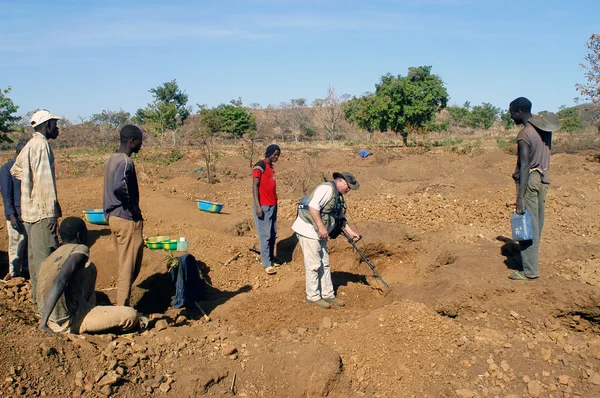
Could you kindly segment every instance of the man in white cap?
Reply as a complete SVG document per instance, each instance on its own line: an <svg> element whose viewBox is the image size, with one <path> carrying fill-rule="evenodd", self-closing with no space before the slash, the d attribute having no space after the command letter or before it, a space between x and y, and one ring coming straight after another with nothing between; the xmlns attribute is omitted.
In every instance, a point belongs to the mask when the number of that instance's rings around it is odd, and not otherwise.
<svg viewBox="0 0 600 398"><path fill-rule="evenodd" d="M48 143L48 139L56 139L59 134L58 120L63 118L51 114L48 110L39 110L32 115L31 124L34 129L33 135L17 157L10 171L13 176L21 181L21 216L28 238L28 260L30 276L32 287L32 300L35 309L37 305L36 294L39 268L43 260L51 254L59 245L57 233L57 220L62 214L57 195L53 152Z"/></svg>
<svg viewBox="0 0 600 398"><path fill-rule="evenodd" d="M307 203L299 208L297 217L291 228L296 234L303 252L306 277L306 303L315 305L321 308L328 309L333 305L340 307L344 306L343 302L335 296L332 282L327 242L330 237L335 238L343 229L355 242L361 237L349 227L344 213L345 205L343 196L351 190L359 189L359 184L351 173L345 172L334 172L332 181L327 181L319 185L307 199Z"/></svg>

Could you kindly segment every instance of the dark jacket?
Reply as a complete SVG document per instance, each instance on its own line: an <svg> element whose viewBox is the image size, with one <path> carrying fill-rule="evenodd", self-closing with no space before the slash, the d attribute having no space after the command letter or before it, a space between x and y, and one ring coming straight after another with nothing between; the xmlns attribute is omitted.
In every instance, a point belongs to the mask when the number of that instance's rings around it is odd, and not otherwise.
<svg viewBox="0 0 600 398"><path fill-rule="evenodd" d="M4 205L4 211L7 221L10 215L15 214L19 217L21 216L21 181L17 179L10 174L10 168L15 164L15 159L12 159L0 167L0 188Z"/></svg>

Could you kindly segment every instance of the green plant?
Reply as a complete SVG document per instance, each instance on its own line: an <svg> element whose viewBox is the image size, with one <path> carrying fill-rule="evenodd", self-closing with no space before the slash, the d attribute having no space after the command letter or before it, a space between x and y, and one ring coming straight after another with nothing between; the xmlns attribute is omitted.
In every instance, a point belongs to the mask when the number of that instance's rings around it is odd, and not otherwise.
<svg viewBox="0 0 600 398"><path fill-rule="evenodd" d="M163 83L163 85L149 90L155 99L146 108L138 109L135 116L137 122L146 124L154 135L159 138L162 144L164 141L164 135L167 130L176 130L180 127L190 114L190 108L186 106L188 99L188 95L184 92L180 90L176 80ZM176 133L173 136L175 142Z"/></svg>
<svg viewBox="0 0 600 398"><path fill-rule="evenodd" d="M497 118L499 113L500 113L500 109L496 107L489 103L482 103L482 105L474 106L471 110L467 118L467 126L474 128L481 128L485 130L489 129Z"/></svg>
<svg viewBox="0 0 600 398"><path fill-rule="evenodd" d="M5 89L0 89L0 140L5 141L10 141L6 134L11 131L20 119L20 117L14 115L17 111L19 107L14 104L12 100L7 96L11 90L10 86Z"/></svg>
<svg viewBox="0 0 600 398"><path fill-rule="evenodd" d="M162 150L154 148L150 151L143 151L134 155L138 158L138 159L159 165L163 166L167 166L180 160L184 158L184 153L177 149L171 149L167 151Z"/></svg>
<svg viewBox="0 0 600 398"><path fill-rule="evenodd" d="M508 130L515 126L514 120L512 118L509 112L505 110L501 110L500 117L501 123L505 130Z"/></svg>
<svg viewBox="0 0 600 398"><path fill-rule="evenodd" d="M578 131L583 129L582 122L579 112L577 107L573 107L567 108L566 106L562 106L557 114L560 120L560 130L565 132L569 132Z"/></svg>
<svg viewBox="0 0 600 398"><path fill-rule="evenodd" d="M436 113L445 108L448 100L448 94L443 81L437 76L431 74L431 66L410 67L406 77L399 75L395 77L390 74L381 77L380 83L376 85L375 95L379 98L378 105L380 116L380 131L386 131L390 130L401 135L404 145L408 145L408 128L417 131L425 128L428 123L432 121Z"/></svg>

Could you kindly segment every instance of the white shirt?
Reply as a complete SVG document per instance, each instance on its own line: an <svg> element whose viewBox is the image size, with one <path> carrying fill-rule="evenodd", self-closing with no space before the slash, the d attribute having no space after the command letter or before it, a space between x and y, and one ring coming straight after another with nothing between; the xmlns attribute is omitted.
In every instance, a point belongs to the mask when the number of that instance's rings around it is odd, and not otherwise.
<svg viewBox="0 0 600 398"><path fill-rule="evenodd" d="M321 184L316 189L311 200L308 205L310 207L315 209L320 212L321 210L333 196L334 194L331 184ZM320 239L312 224L303 220L301 217L297 217L292 226L293 231L307 238L316 239ZM334 229L335 224L333 222L328 231L329 232Z"/></svg>

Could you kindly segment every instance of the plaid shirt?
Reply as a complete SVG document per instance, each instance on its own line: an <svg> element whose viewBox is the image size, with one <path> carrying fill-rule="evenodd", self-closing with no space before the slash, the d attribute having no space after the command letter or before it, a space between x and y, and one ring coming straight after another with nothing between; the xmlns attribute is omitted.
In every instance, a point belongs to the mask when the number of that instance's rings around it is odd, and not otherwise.
<svg viewBox="0 0 600 398"><path fill-rule="evenodd" d="M29 223L34 223L44 218L57 217L61 217L61 210L57 198L54 164L54 156L52 151L45 136L38 132L34 132L33 136L25 146L17 157L15 163L10 171L13 176L21 181L21 201L22 221Z"/></svg>

